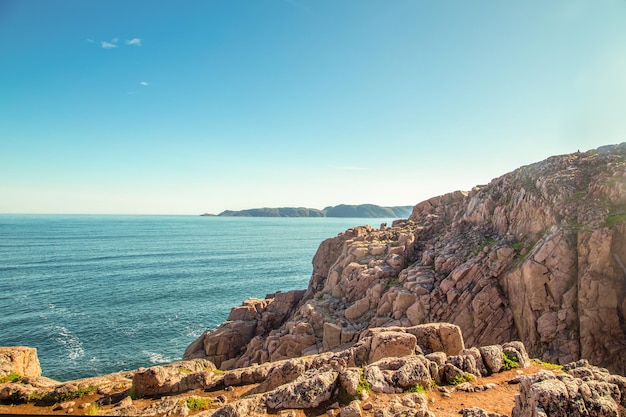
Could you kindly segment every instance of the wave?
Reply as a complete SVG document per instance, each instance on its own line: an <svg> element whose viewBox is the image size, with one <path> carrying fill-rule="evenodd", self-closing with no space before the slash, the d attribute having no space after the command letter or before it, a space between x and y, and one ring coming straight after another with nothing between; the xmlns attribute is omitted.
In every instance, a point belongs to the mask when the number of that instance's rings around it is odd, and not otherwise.
<svg viewBox="0 0 626 417"><path fill-rule="evenodd" d="M57 336L53 339L57 342L62 346L67 353L67 357L71 360L76 360L84 356L85 352L84 351L83 344L77 336L64 326L55 326L54 329Z"/></svg>
<svg viewBox="0 0 626 417"><path fill-rule="evenodd" d="M170 363L174 361L174 359L169 357L167 357L160 353L155 352L143 351L141 353L146 356L148 357L150 363L155 364L159 364Z"/></svg>

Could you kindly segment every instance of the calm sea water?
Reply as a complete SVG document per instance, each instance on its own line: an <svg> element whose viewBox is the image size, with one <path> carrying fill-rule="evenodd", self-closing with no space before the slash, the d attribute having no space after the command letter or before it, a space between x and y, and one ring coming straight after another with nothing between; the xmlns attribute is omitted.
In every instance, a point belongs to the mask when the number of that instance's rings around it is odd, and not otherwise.
<svg viewBox="0 0 626 417"><path fill-rule="evenodd" d="M88 216L0 215L0 346L24 345L37 348L44 375L61 381L165 363L180 359L186 347L207 329L214 328L225 320L231 308L249 297L262 297L271 292L306 288L312 270L311 261L321 241L351 227L364 224L376 226L391 219L283 218L239 218L184 216Z"/></svg>

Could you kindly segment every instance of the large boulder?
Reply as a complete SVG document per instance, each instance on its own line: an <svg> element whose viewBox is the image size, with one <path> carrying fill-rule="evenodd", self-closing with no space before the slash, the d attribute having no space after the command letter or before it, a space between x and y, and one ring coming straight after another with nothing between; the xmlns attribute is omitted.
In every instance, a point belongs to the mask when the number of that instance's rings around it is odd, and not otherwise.
<svg viewBox="0 0 626 417"><path fill-rule="evenodd" d="M41 376L42 372L38 358L36 349L34 348L22 346L15 346L13 347L0 347L0 377L9 374L14 373L22 377L32 378Z"/></svg>
<svg viewBox="0 0 626 417"><path fill-rule="evenodd" d="M145 369L140 369L133 375L132 389L137 397L159 397L165 395L169 395L196 389L202 389L210 385L218 376L213 372L216 368L214 364L208 360L198 359L193 360L182 361L162 366L157 366Z"/></svg>
<svg viewBox="0 0 626 417"><path fill-rule="evenodd" d="M339 374L335 371L328 371L324 372L317 372L310 376L305 376L291 383L283 385L269 392L264 395L265 401L268 408L276 410L287 409L305 409L314 408L318 406L322 403L331 399L334 392Z"/></svg>

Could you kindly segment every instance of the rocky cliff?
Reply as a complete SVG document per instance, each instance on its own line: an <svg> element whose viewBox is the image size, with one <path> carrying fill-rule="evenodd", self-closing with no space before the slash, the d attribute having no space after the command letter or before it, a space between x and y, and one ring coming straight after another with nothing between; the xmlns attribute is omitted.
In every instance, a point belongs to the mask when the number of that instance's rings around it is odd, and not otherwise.
<svg viewBox="0 0 626 417"><path fill-rule="evenodd" d="M454 192L416 204L409 219L376 229L368 226L351 229L322 243L313 260L313 273L307 290L271 295L264 300L250 300L233 309L227 321L216 329L206 332L187 349L184 358L207 358L224 369L330 351L354 343L361 332L369 327L411 326L432 322L451 322L461 327L467 346L483 346L521 339L532 356L563 364L583 358L618 373L626 374L626 194L626 142L585 152L551 157L544 161L525 166L466 192Z"/></svg>

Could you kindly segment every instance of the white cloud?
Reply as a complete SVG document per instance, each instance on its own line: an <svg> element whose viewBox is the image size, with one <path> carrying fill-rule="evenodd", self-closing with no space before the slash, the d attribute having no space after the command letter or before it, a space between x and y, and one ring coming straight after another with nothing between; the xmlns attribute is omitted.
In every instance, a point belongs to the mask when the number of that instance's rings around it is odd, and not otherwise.
<svg viewBox="0 0 626 417"><path fill-rule="evenodd" d="M141 81L139 84L142 86L149 86L149 83L144 81Z"/></svg>
<svg viewBox="0 0 626 417"><path fill-rule="evenodd" d="M142 46L141 45L142 40L139 38L134 38L129 40L128 41L127 39L125 43L128 45Z"/></svg>
<svg viewBox="0 0 626 417"><path fill-rule="evenodd" d="M93 43L92 44L96 42L92 39L90 38L88 38L85 40L89 43Z"/></svg>
<svg viewBox="0 0 626 417"><path fill-rule="evenodd" d="M102 41L101 44L102 48L106 49L110 49L115 48L118 46L113 43L107 42L106 41Z"/></svg>

